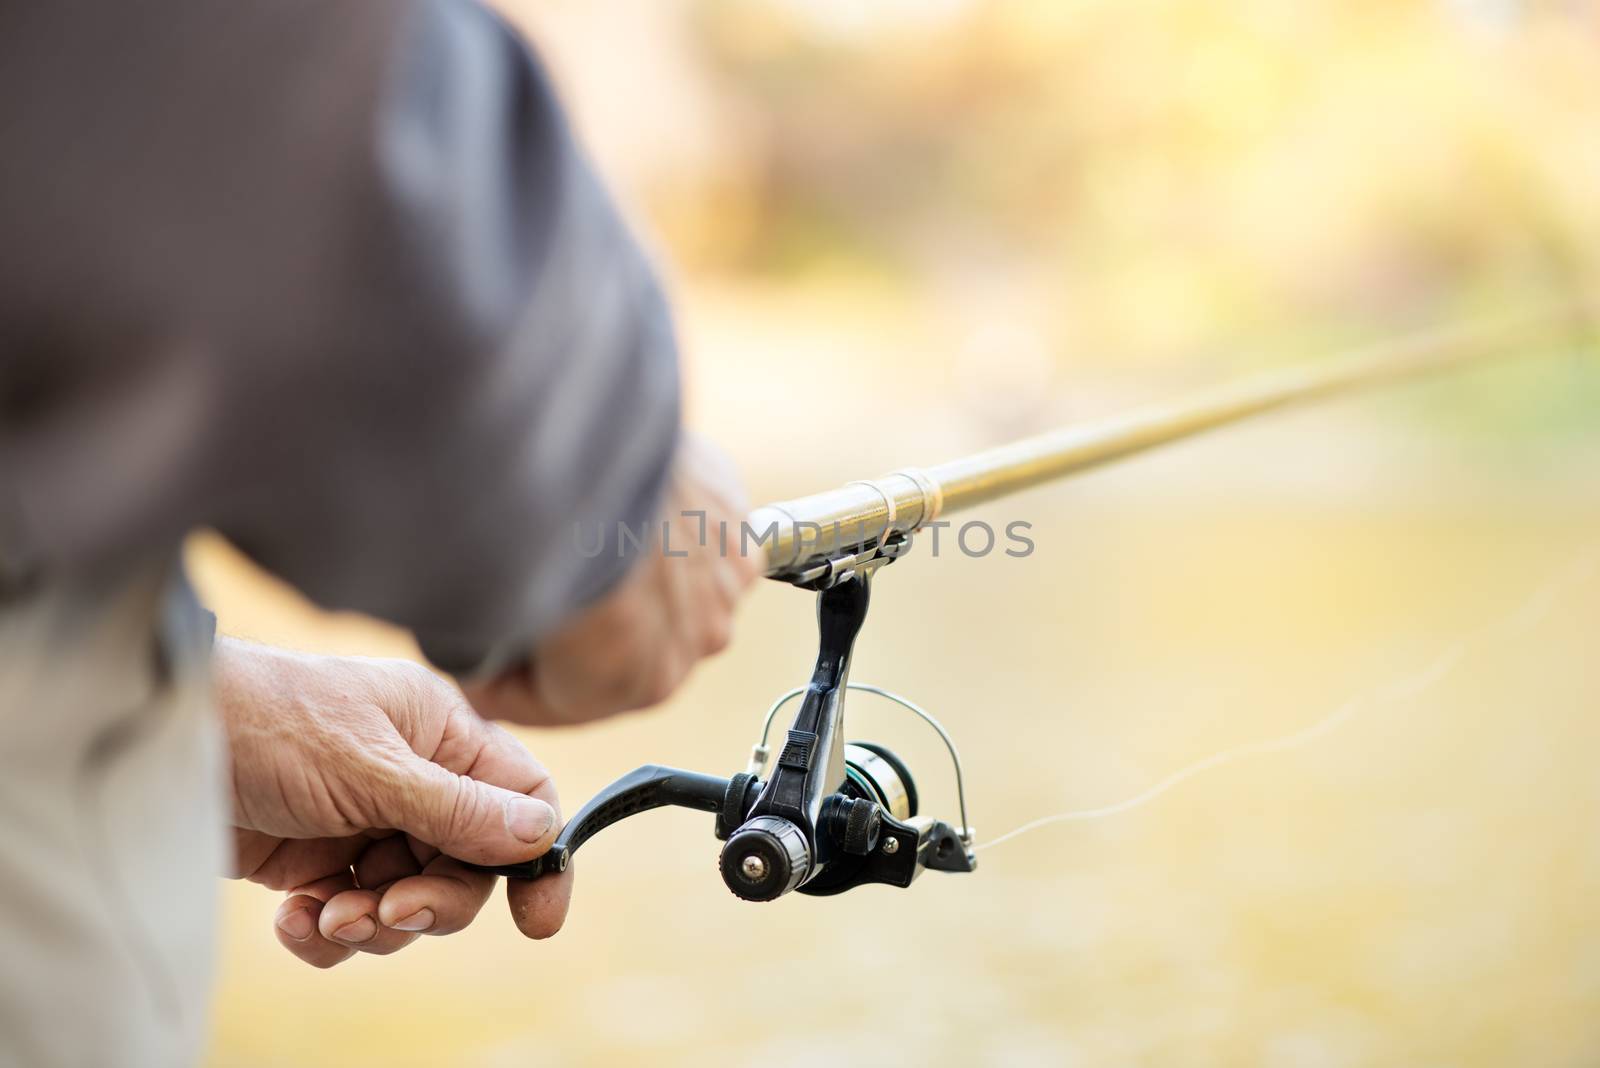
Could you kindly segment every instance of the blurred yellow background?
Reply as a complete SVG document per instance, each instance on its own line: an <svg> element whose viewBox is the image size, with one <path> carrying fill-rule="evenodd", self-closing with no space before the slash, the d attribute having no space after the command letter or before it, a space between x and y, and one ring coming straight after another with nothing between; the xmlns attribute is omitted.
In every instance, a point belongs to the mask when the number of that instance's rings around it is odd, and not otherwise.
<svg viewBox="0 0 1600 1068"><path fill-rule="evenodd" d="M690 420L740 459L756 501L797 495L910 464L931 463L1035 430L1425 324L1600 291L1600 13L1592 5L1480 0L1433 3L847 0L523 1L508 10L540 46L595 157L655 245L677 299ZM721 887L709 817L669 810L620 824L584 847L569 927L550 943L523 942L496 901L470 931L317 973L281 951L270 929L276 894L230 883L212 1059L217 1065L834 1064L1159 1065L1580 1065L1600 1062L1600 579L1557 583L1535 623L1477 639L1434 686L1362 713L1306 747L1218 767L1133 813L1043 829L984 852L974 877L926 875L912 888L748 906ZM1348 700L1426 667L1460 638L1503 620L1600 540L1600 378L1592 352L1571 352L1272 419L992 506L973 517L1032 523L1037 552L1025 560L918 551L880 576L854 676L904 691L944 719L963 748L980 841L1047 813L1120 801L1210 752L1304 728ZM649 761L726 774L741 768L769 699L808 676L813 640L810 595L765 583L742 612L736 643L662 710L578 731L525 731L573 809L618 774ZM323 615L213 541L196 541L196 578L227 632L312 650L414 655L405 636L366 620ZM953 815L954 794L936 741L908 716L853 698L850 730L905 754L931 811Z"/></svg>

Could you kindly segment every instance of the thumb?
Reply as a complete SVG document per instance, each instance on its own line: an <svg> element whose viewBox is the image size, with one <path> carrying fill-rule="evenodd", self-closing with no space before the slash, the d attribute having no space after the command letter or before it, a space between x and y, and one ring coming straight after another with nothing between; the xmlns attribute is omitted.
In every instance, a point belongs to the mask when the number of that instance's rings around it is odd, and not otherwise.
<svg viewBox="0 0 1600 1068"><path fill-rule="evenodd" d="M509 864L528 860L547 852L558 830L557 812L545 801L449 771L420 757L410 763L411 774L398 782L393 827L438 848L442 852L457 859L479 864Z"/></svg>

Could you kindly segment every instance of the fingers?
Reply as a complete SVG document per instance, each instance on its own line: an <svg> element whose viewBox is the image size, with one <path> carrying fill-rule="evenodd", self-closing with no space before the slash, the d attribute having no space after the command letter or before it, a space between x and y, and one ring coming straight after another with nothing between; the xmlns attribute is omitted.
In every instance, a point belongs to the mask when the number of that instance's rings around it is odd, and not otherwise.
<svg viewBox="0 0 1600 1068"><path fill-rule="evenodd" d="M733 545L727 554L719 558L719 562L724 564L737 586L737 590L741 594L759 579L765 576L768 564L767 548L764 543L758 542L748 547L741 545Z"/></svg>
<svg viewBox="0 0 1600 1068"><path fill-rule="evenodd" d="M396 836L376 841L356 860L354 874L349 869L294 889L278 909L274 919L278 940L298 958L323 969L342 962L358 951L384 956L407 946L421 934L451 934L471 924L493 890L497 877L472 870L424 845ZM430 856L426 863L418 860L417 852Z"/></svg>
<svg viewBox="0 0 1600 1068"><path fill-rule="evenodd" d="M299 958L321 969L338 965L358 951L384 956L407 946L421 934L443 935L457 932L471 923L493 890L496 876L471 871L443 856L423 874L401 879L382 892L349 888L348 876L331 878L292 893L279 908L275 921L279 942ZM519 930L528 937L541 940L557 933L565 922L572 894L573 868L563 873L535 880L507 879L509 909Z"/></svg>
<svg viewBox="0 0 1600 1068"><path fill-rule="evenodd" d="M469 869L450 855L433 855L416 874L405 874L389 885L363 882L379 891L374 919L381 930L367 942L348 943L369 952L394 952L418 933L449 934L464 928L475 918L493 889L497 877ZM559 800L553 780L514 738L501 729L485 723L472 733L480 747L469 763L472 773L527 787L530 796L513 795L548 808L557 818L538 852L547 851L559 820ZM571 896L572 871L533 880L507 879L508 900L516 926L530 938L547 938L559 931L565 920ZM384 854L358 863L356 871L377 879L404 868L403 860L390 852L401 839L391 839L375 844L369 852ZM367 906L370 900L348 893L339 895L338 905ZM459 750L449 750L446 759L467 760L471 745L461 739ZM331 931L334 940L348 942L350 934L367 934L366 927L359 927L342 937ZM323 926L349 918L342 910L334 919L325 921ZM413 842L405 855L415 857L421 845Z"/></svg>
<svg viewBox="0 0 1600 1068"><path fill-rule="evenodd" d="M539 649L539 656L550 668L542 680L549 705L565 710L570 721L587 721L656 703L665 696L660 683L661 672L675 652L673 599L681 561L649 555L623 585Z"/></svg>
<svg viewBox="0 0 1600 1068"><path fill-rule="evenodd" d="M348 873L351 866L371 843L371 838L360 834L343 837L298 840L290 839L274 839L278 844L265 858L258 861L253 869L243 872L244 876L269 888L284 890L300 887L337 873Z"/></svg>
<svg viewBox="0 0 1600 1068"><path fill-rule="evenodd" d="M688 433L682 437L674 478L691 484L693 494L704 498L728 514L740 517L750 510L749 500L737 466L727 452L699 434Z"/></svg>
<svg viewBox="0 0 1600 1068"><path fill-rule="evenodd" d="M553 804L556 796L549 772L519 740L503 727L486 721L464 705L458 714L451 716L434 751L428 755L431 760L447 770L520 793L533 794ZM541 790L548 785L548 793Z"/></svg>
<svg viewBox="0 0 1600 1068"><path fill-rule="evenodd" d="M705 499L709 511L720 512L728 526L726 545L718 536L716 558L720 577L732 579L737 591L745 589L766 571L766 550L764 542L756 541L752 546L742 535L741 521L750 510L750 503L737 467L727 453L704 438L685 434L680 467L690 485L690 494Z"/></svg>
<svg viewBox="0 0 1600 1068"><path fill-rule="evenodd" d="M395 834L369 843L353 864L356 883L360 888L379 891L402 878L415 875L421 871L423 862L415 853L410 839L406 835Z"/></svg>
<svg viewBox="0 0 1600 1068"><path fill-rule="evenodd" d="M557 832L557 815L553 807L541 799L452 772L419 757L408 764L409 774L382 800L394 826L433 845L452 857L478 864L508 864L532 859L547 851Z"/></svg>
<svg viewBox="0 0 1600 1068"><path fill-rule="evenodd" d="M321 915L326 901L353 885L353 876L347 871L299 888L280 905L274 920L276 936L281 944L300 960L319 968L330 968L349 958L355 951L354 947L330 940L320 932Z"/></svg>
<svg viewBox="0 0 1600 1068"><path fill-rule="evenodd" d="M496 877L470 869L463 863L500 864L528 860L547 852L559 828L558 797L547 770L506 730L482 720L448 684L431 676L405 678L390 696L397 710L384 707L400 737L372 751L358 826L370 829L340 838L275 839L255 831L236 836L241 865L254 880L290 890L275 916L276 937L298 958L324 969L347 959L356 951L386 955L406 946L422 933L448 934L470 925L494 888ZM530 897L518 892L518 914L526 929L543 937L559 928L565 915L567 895L546 889Z"/></svg>
<svg viewBox="0 0 1600 1068"><path fill-rule="evenodd" d="M438 935L454 933L468 926L476 916L492 892L497 878L493 875L474 871L447 857L440 856L423 873L398 880L382 892L376 918L383 927L403 932Z"/></svg>
<svg viewBox="0 0 1600 1068"><path fill-rule="evenodd" d="M571 899L574 870L570 865L566 871L532 880L507 879L507 897L513 919L520 931L531 939L544 939L553 936L564 925Z"/></svg>
<svg viewBox="0 0 1600 1068"><path fill-rule="evenodd" d="M561 711L547 701L537 678L537 668L534 660L530 658L514 665L495 677L485 680L461 680L460 684L465 696L483 718L531 726L553 726L563 722Z"/></svg>
<svg viewBox="0 0 1600 1068"><path fill-rule="evenodd" d="M741 525L747 506L739 477L725 454L692 435L683 441L664 500L665 538L651 542L619 585L539 642L530 660L495 679L467 684L468 697L484 715L532 725L558 725L583 722L663 702L682 684L698 661L729 646L734 613L742 593L765 571L765 554L758 540L752 548Z"/></svg>
<svg viewBox="0 0 1600 1068"><path fill-rule="evenodd" d="M566 919L572 891L573 871L570 865L566 871L532 880L507 879L507 898L513 918L519 930L528 937L538 939L548 938L560 930ZM548 776L530 790L532 794L551 805L559 814L559 801L553 781Z"/></svg>
<svg viewBox="0 0 1600 1068"><path fill-rule="evenodd" d="M230 878L250 878L269 861L282 843L283 839L235 826L232 830L234 845L232 861L229 873Z"/></svg>
<svg viewBox="0 0 1600 1068"><path fill-rule="evenodd" d="M430 752L406 754L391 767L391 773L375 790L374 823L398 828L455 858L479 864L509 864L543 855L555 837L559 817L552 803L556 796L547 771L504 729L486 722L464 704L451 712Z"/></svg>
<svg viewBox="0 0 1600 1068"><path fill-rule="evenodd" d="M364 952L383 955L397 951L416 939L416 933L383 926L378 919L380 895L373 890L353 889L337 893L324 904L318 919L318 932L326 941Z"/></svg>
<svg viewBox="0 0 1600 1068"><path fill-rule="evenodd" d="M386 800L384 819L409 834L374 844L355 866L360 885L377 896L340 895L336 915L322 926L337 941L370 934L365 923L341 935L327 924L370 916L376 929L359 947L371 952L392 952L420 933L445 934L460 930L473 920L494 888L496 877L469 869L459 861L493 864L529 859L547 851L559 828L559 798L550 774L514 736L464 706L448 718L432 752L410 764ZM526 881L512 880L513 913L522 928L544 938L558 930L565 916L571 878L562 878L560 888L527 892Z"/></svg>
<svg viewBox="0 0 1600 1068"><path fill-rule="evenodd" d="M459 932L471 923L491 893L497 877L467 869L443 856L427 873L401 879L381 893L360 889L345 889L349 876L334 877L298 890L283 901L274 918L278 941L298 958L318 968L331 968L359 952L384 955L399 951L422 934L443 935ZM535 880L507 880L510 911L519 930L529 938L544 939L556 934L564 924L571 898L573 869L559 875Z"/></svg>
<svg viewBox="0 0 1600 1068"><path fill-rule="evenodd" d="M372 845L354 866L358 885L377 894L375 921L382 928L409 934L448 934L465 928L476 916L494 888L495 875L475 871L421 843L400 835ZM389 941L378 940L376 952L389 952Z"/></svg>

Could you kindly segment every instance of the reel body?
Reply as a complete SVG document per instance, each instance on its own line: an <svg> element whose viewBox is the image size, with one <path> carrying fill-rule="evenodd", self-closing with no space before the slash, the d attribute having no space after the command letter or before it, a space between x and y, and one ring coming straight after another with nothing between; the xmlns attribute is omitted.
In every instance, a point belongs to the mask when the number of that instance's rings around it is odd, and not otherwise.
<svg viewBox="0 0 1600 1068"><path fill-rule="evenodd" d="M870 882L906 887L925 869L968 873L976 868L958 758L948 736L935 720L910 702L872 687L852 686L848 681L853 645L867 613L872 571L895 557L886 553L872 561L875 566L806 574L806 586L818 590L819 651L810 684L784 695L768 714L767 727L788 698L803 697L768 776L769 751L764 733L748 769L726 778L648 764L613 782L570 819L547 854L521 864L483 868L509 877L534 878L567 869L572 853L601 829L634 814L667 805L716 813L715 833L724 843L718 863L724 882L735 895L750 901L771 901L792 891L818 896L834 895ZM961 800L961 827L920 815L918 790L907 766L888 749L868 742L845 742L843 714L845 694L852 688L877 692L913 710L940 731L954 759Z"/></svg>

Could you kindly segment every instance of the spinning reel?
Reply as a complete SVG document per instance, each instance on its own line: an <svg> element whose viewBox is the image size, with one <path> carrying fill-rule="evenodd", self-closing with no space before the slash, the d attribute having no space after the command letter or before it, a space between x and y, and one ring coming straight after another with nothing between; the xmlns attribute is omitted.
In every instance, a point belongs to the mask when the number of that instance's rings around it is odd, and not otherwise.
<svg viewBox="0 0 1600 1068"><path fill-rule="evenodd" d="M886 690L848 683L853 645L866 616L873 572L898 556L906 543L903 536L784 577L789 582L818 592L819 652L810 684L785 693L772 707L747 770L726 778L654 765L643 766L612 783L574 815L545 855L525 863L483 869L512 877L533 878L566 869L574 852L601 829L637 813L668 805L715 813L715 836L724 842L719 863L723 881L736 896L749 901L771 901L792 891L819 896L836 894L870 882L908 887L923 869L970 873L976 865L959 758L948 734L929 714ZM943 739L955 766L961 826L920 815L918 790L908 768L893 752L877 744L845 741L843 717L845 695L849 689L871 692L898 703L930 723ZM777 713L795 696L803 699L768 775L768 736Z"/></svg>

